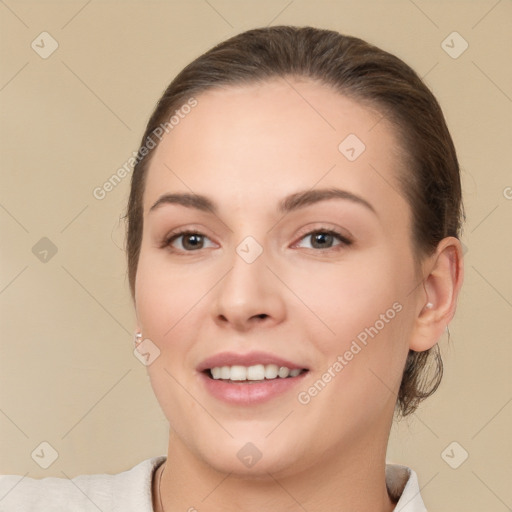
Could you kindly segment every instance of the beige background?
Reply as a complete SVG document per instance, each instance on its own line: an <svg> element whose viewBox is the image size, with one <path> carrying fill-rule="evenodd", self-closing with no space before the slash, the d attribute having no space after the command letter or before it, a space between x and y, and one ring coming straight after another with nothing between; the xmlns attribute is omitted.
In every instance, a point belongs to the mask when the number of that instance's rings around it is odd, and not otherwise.
<svg viewBox="0 0 512 512"><path fill-rule="evenodd" d="M512 382L510 378L512 318L512 173L509 154L512 113L512 69L510 65L512 10L511 1L330 1L280 0L270 1L200 0L180 1L54 1L7 0L0 3L2 43L0 82L2 179L0 196L1 250L0 299L2 340L0 358L0 472L41 477L124 471L145 458L166 452L167 424L152 393L144 366L132 354L133 313L125 273L122 215L128 192L128 177L102 200L93 198L93 189L103 184L135 152L151 109L170 80L185 64L217 42L251 27L281 24L312 25L362 37L401 57L423 76L441 102L462 164L467 217L463 241L466 246L466 279L455 321L451 325L451 341L441 340L447 370L440 390L410 419L393 429L388 458L416 469L429 511L504 511L512 508L511 469ZM454 60L440 45L455 30L470 44L467 50ZM30 46L44 30L58 42L58 49L44 60ZM46 471L30 455L45 440L59 453L56 460ZM58 253L48 252L48 241L39 241L44 237L50 239ZM461 461L465 450L470 457L456 469L449 467ZM460 50L461 39L449 44Z"/></svg>

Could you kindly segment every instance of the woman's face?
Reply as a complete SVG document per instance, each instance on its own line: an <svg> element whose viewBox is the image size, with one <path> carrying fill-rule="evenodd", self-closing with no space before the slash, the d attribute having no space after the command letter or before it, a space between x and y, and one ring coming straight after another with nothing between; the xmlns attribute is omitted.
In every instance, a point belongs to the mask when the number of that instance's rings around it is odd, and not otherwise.
<svg viewBox="0 0 512 512"><path fill-rule="evenodd" d="M277 80L262 84L226 88L199 94L196 104L162 140L149 166L144 197L144 228L135 286L136 311L141 334L159 348L160 354L148 367L152 386L170 425L175 447L218 470L243 474L292 474L342 453L348 458L384 449L421 296L411 240L411 210L400 191L397 177L402 168L395 131L381 115L313 81ZM287 378L275 376L282 366L295 371Z"/></svg>

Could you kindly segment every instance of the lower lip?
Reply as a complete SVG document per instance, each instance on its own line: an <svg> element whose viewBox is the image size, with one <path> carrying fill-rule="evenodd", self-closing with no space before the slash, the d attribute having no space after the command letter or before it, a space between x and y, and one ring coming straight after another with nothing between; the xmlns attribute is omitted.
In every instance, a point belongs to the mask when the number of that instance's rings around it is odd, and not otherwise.
<svg viewBox="0 0 512 512"><path fill-rule="evenodd" d="M218 379L212 379L203 372L201 372L200 377L204 384L208 392L216 398L232 404L243 405L249 405L263 403L281 395L291 390L300 383L307 372L303 372L298 377L279 378L257 382L246 381L240 382L231 382Z"/></svg>

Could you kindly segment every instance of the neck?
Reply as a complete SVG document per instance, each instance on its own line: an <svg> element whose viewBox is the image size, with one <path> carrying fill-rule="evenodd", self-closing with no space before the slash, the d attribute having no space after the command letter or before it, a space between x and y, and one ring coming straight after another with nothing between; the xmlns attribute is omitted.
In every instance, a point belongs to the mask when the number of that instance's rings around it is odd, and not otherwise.
<svg viewBox="0 0 512 512"><path fill-rule="evenodd" d="M387 439L380 439L374 435L344 450L341 457L339 451L333 450L333 456L324 456L321 461L304 471L285 476L268 473L258 478L243 478L233 473L227 474L218 471L193 455L176 435L171 433L166 464L159 468L164 470L162 474L157 474L155 480L157 485L161 476L160 495L164 507L160 510L158 493L154 498L156 512L173 512L177 510L194 511L206 509L210 512L233 512L237 511L254 512L262 510L285 512L318 512L328 510L343 512L354 511L390 512L395 508L388 494L385 479L385 456Z"/></svg>

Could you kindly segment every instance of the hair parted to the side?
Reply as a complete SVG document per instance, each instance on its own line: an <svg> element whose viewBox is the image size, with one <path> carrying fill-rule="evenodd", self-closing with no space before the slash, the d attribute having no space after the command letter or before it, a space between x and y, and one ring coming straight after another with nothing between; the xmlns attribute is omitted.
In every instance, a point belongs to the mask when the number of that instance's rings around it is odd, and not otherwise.
<svg viewBox="0 0 512 512"><path fill-rule="evenodd" d="M455 149L442 112L437 100L415 72L399 58L358 38L343 35L333 31L309 27L275 26L245 31L217 45L190 63L177 75L164 92L148 122L133 172L127 211L127 247L128 274L131 293L135 298L135 282L143 229L143 199L147 169L157 145L152 134L173 115L174 111L209 89L221 86L251 84L277 78L295 77L316 80L346 96L374 108L393 124L401 141L407 171L398 176L403 194L412 209L413 227L412 237L418 259L432 253L442 239L448 236L459 237L464 216L461 193L460 173ZM435 392L442 378L442 362L437 344L426 352L409 351L397 400L397 413L402 416L412 413L423 399Z"/></svg>

